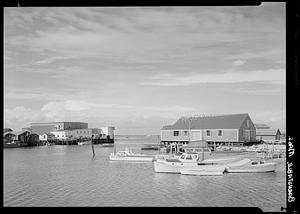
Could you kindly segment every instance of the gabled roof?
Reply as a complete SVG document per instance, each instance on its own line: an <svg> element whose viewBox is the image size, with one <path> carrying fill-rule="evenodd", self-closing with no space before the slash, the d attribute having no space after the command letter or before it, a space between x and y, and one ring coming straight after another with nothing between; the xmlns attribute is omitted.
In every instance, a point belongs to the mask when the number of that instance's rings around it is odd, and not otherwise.
<svg viewBox="0 0 300 214"><path fill-rule="evenodd" d="M43 133L41 134L40 135L55 136L53 133L52 133Z"/></svg>
<svg viewBox="0 0 300 214"><path fill-rule="evenodd" d="M165 130L184 129L236 129L240 128L242 124L249 115L246 112L242 114L218 115L214 116L210 116L190 117L183 117L178 120L172 125L165 126L161 129Z"/></svg>
<svg viewBox="0 0 300 214"><path fill-rule="evenodd" d="M28 131L10 131L12 132L7 132L3 135L12 134L17 136L22 134L26 132L27 132L31 133Z"/></svg>
<svg viewBox="0 0 300 214"><path fill-rule="evenodd" d="M258 129L270 129L270 127L265 124L254 124L255 128Z"/></svg>
<svg viewBox="0 0 300 214"><path fill-rule="evenodd" d="M269 128L271 129L257 129L256 132L256 136L275 136L279 130L279 135L280 133L279 129L273 129Z"/></svg>

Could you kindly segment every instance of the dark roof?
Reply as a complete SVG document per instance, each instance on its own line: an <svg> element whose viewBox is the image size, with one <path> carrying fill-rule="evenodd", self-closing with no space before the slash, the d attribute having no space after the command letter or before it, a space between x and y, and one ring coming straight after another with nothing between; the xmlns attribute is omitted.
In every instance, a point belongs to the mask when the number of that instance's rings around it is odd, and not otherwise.
<svg viewBox="0 0 300 214"><path fill-rule="evenodd" d="M27 132L31 133L30 132L25 130L26 131L15 131L7 132L3 135L12 134L17 136L25 133Z"/></svg>
<svg viewBox="0 0 300 214"><path fill-rule="evenodd" d="M275 136L279 130L279 135L280 133L279 129L257 129L256 132L256 136Z"/></svg>
<svg viewBox="0 0 300 214"><path fill-rule="evenodd" d="M249 115L246 112L242 114L218 115L212 116L190 117L183 117L178 120L172 125L165 126L161 129L165 130L184 129L235 129L240 128L242 124Z"/></svg>
<svg viewBox="0 0 300 214"><path fill-rule="evenodd" d="M40 135L55 136L53 133L52 133L43 133L41 134Z"/></svg>

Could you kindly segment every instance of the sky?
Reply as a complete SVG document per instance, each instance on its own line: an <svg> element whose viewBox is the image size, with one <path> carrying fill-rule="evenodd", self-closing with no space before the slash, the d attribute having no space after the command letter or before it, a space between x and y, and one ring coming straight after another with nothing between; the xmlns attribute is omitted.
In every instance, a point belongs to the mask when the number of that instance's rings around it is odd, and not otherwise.
<svg viewBox="0 0 300 214"><path fill-rule="evenodd" d="M70 121L88 122L90 128L99 128L105 126L116 126L115 134L159 134L162 126L172 124L182 116L222 114L248 113L254 123L262 123L285 131L286 121L286 91L285 68L286 62L285 51L286 47L285 28L285 3L264 3L259 6L237 6L217 7L213 6L173 7L53 7L46 8L40 7L14 7L4 8L4 127L20 130L33 122Z"/></svg>

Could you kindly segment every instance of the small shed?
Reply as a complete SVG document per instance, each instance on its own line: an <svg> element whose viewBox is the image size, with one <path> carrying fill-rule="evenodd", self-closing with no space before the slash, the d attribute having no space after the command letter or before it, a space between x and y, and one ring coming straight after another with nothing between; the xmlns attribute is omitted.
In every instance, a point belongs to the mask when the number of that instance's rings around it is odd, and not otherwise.
<svg viewBox="0 0 300 214"><path fill-rule="evenodd" d="M269 128L271 129L257 129L256 132L256 139L260 141L269 142L279 141L280 139L281 134L279 129L275 129Z"/></svg>

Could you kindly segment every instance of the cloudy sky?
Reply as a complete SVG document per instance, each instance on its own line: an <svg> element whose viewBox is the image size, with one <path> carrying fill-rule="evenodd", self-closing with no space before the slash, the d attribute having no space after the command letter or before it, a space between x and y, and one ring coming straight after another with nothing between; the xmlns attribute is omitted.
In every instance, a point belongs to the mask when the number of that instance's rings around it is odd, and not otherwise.
<svg viewBox="0 0 300 214"><path fill-rule="evenodd" d="M264 123L275 128L285 129L285 9L285 3L266 3L256 7L239 6L229 7L121 7L85 8L81 7L71 8L4 8L4 126L17 130L29 126L29 122L70 121L88 122L90 127L98 127L110 125L116 126L116 134L158 134L161 126L174 123L181 116L209 114L249 113L254 123Z"/></svg>

